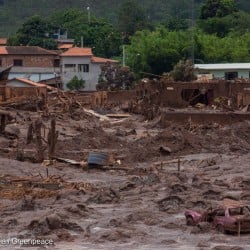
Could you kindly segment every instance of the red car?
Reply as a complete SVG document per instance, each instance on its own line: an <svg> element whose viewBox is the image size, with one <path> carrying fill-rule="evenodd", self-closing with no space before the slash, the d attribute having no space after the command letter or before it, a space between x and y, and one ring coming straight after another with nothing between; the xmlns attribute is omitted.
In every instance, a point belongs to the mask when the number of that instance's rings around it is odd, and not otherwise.
<svg viewBox="0 0 250 250"><path fill-rule="evenodd" d="M239 232L237 233L246 232L250 232L250 207L245 204L241 202L228 199L225 199L220 206L214 209L210 208L202 213L192 210L187 210L185 213L186 221L187 225L191 226L199 224L201 222L211 222L215 226L218 231L223 232Z"/></svg>

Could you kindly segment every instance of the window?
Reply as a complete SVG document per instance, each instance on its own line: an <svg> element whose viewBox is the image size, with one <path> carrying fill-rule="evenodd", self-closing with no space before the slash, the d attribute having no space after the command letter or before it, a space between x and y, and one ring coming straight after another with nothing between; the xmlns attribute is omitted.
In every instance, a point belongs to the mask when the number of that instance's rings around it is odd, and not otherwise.
<svg viewBox="0 0 250 250"><path fill-rule="evenodd" d="M75 64L65 64L65 66L64 64L65 68L74 68L75 66Z"/></svg>
<svg viewBox="0 0 250 250"><path fill-rule="evenodd" d="M70 71L75 72L76 70L76 65L74 64L65 64L64 67L66 71Z"/></svg>
<svg viewBox="0 0 250 250"><path fill-rule="evenodd" d="M216 212L216 216L225 216L225 211L222 209L218 209Z"/></svg>
<svg viewBox="0 0 250 250"><path fill-rule="evenodd" d="M0 59L0 68L2 65L2 59Z"/></svg>
<svg viewBox="0 0 250 250"><path fill-rule="evenodd" d="M226 72L225 75L225 80L233 80L237 78L238 78L238 72Z"/></svg>
<svg viewBox="0 0 250 250"><path fill-rule="evenodd" d="M14 59L13 61L13 65L16 66L23 66L23 60L19 59Z"/></svg>
<svg viewBox="0 0 250 250"><path fill-rule="evenodd" d="M89 64L79 64L78 67L78 72L89 72Z"/></svg>
<svg viewBox="0 0 250 250"><path fill-rule="evenodd" d="M54 67L60 67L60 59L54 59Z"/></svg>

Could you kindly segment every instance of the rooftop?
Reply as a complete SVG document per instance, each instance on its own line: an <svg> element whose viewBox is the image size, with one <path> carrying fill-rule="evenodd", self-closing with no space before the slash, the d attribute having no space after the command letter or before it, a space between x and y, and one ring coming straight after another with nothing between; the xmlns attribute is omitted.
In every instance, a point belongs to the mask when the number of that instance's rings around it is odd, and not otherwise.
<svg viewBox="0 0 250 250"><path fill-rule="evenodd" d="M0 47L0 53L1 55L5 54L16 55L57 55L57 53L56 52L47 50L37 46L2 46L4 47Z"/></svg>
<svg viewBox="0 0 250 250"><path fill-rule="evenodd" d="M227 69L232 70L245 69L250 70L250 63L222 63L220 64L196 64L193 66L197 69L210 70L225 70L223 69L229 70Z"/></svg>
<svg viewBox="0 0 250 250"><path fill-rule="evenodd" d="M64 44L59 44L58 47L58 49L68 49L73 47L75 45L71 44L63 43Z"/></svg>
<svg viewBox="0 0 250 250"><path fill-rule="evenodd" d="M68 50L61 54L61 56L73 56L75 57L80 56L78 57L87 56L91 56L91 57L93 56L92 49L90 48L86 48L72 47L74 48L69 48Z"/></svg>
<svg viewBox="0 0 250 250"><path fill-rule="evenodd" d="M113 63L118 63L118 61L116 60L106 59L108 58L94 57L94 55L91 59L92 63L104 63L108 62Z"/></svg>
<svg viewBox="0 0 250 250"><path fill-rule="evenodd" d="M7 43L7 38L0 38L0 46L8 44Z"/></svg>

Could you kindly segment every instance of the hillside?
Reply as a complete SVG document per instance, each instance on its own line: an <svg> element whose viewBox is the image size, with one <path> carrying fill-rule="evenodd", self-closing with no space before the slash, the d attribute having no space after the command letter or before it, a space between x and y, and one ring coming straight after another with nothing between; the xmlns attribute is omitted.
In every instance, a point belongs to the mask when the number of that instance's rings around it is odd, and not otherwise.
<svg viewBox="0 0 250 250"><path fill-rule="evenodd" d="M9 35L15 31L22 23L25 19L33 15L38 14L43 16L47 16L58 10L62 10L68 8L82 8L84 11L89 5L91 13L99 17L107 18L115 24L116 22L117 11L119 7L125 0L120 0L118 5L116 0L91 0L86 3L86 1L78 0L4 0L0 0L0 35ZM165 19L170 15L182 18L190 18L192 5L189 0L181 0L177 1L173 0L164 1L160 0L134 0L146 9L148 17L151 22L159 22ZM239 7L246 11L250 11L250 4L249 0L239 0ZM199 5L204 1L200 0L195 0L195 10L199 11Z"/></svg>

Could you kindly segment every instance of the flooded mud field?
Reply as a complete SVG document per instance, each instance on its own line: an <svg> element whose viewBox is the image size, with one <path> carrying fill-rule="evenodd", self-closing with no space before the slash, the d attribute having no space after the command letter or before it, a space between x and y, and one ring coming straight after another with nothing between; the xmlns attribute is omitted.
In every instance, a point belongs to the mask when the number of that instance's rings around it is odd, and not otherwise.
<svg viewBox="0 0 250 250"><path fill-rule="evenodd" d="M60 112L54 107L53 116L43 116L35 112L19 110L15 112L15 120L6 126L5 133L0 136L0 239L30 239L51 240L52 245L14 245L2 244L3 249L25 249L30 246L34 249L138 249L142 250L161 249L194 249L233 250L250 249L250 234L224 234L218 231L210 224L205 222L195 226L187 226L184 213L187 209L204 210L210 207L215 207L225 198L250 203L250 173L249 169L250 157L250 121L235 122L231 124L222 124L206 121L201 124L176 122L165 120L164 124L159 116L150 122L138 115L130 115L109 117L103 113L90 112L77 108L68 112ZM50 148L45 148L50 139L48 135L52 128L51 123L52 117L56 122L57 137L53 158L48 157ZM41 122L41 145L39 145L39 136L35 133L28 143L29 128L38 118ZM89 164L89 154L93 153L107 155L106 164ZM42 148L44 158L41 163L36 160Z"/></svg>

